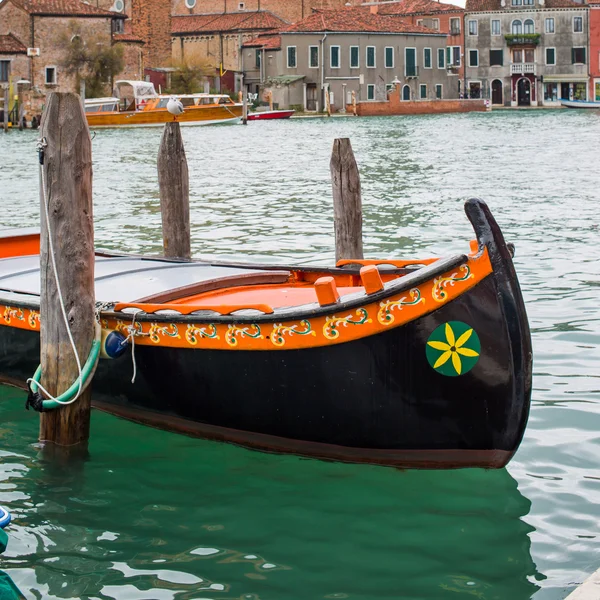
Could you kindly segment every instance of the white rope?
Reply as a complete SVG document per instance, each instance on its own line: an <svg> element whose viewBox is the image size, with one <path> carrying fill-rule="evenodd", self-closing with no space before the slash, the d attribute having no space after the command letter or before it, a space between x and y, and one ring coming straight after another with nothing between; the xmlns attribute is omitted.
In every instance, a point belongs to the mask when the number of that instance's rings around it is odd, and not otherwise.
<svg viewBox="0 0 600 600"><path fill-rule="evenodd" d="M125 329L128 333L127 337L123 343L131 342L131 349L133 372L131 383L135 383L137 372L137 368L135 356L135 337L149 335L139 332L136 327L135 324L136 317L138 312L143 312L140 310L138 310L133 313L132 324L129 326L125 327Z"/></svg>
<svg viewBox="0 0 600 600"><path fill-rule="evenodd" d="M45 222L48 233L48 237L50 254L58 295L59 302L66 329L76 362L79 376L78 377L79 384L77 393L73 399L65 402L60 401L46 390L40 383L36 386L43 391L48 398L60 404L67 405L76 401L83 391L82 370L81 362L76 347L69 324L66 309L58 276L57 268L52 238L52 233L50 223L48 202L43 165L43 160L40 160L40 178L43 196L43 205L45 213ZM47 143L46 138L40 138L36 146L42 157ZM32 380L31 378L27 380L28 385Z"/></svg>

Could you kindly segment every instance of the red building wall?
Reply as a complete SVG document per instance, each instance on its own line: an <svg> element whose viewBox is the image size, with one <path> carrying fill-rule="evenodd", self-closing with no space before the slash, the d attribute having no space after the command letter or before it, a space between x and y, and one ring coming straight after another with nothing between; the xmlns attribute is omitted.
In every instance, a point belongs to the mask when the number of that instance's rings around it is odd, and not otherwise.
<svg viewBox="0 0 600 600"><path fill-rule="evenodd" d="M589 60L590 74L590 86L589 99L600 101L600 3L589 3L589 32L590 54Z"/></svg>

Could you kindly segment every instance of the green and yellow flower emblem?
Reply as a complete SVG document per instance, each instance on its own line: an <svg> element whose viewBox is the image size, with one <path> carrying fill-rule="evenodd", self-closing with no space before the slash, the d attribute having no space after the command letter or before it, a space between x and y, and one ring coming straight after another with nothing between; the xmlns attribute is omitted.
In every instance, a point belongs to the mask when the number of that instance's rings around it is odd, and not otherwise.
<svg viewBox="0 0 600 600"><path fill-rule="evenodd" d="M476 332L468 324L458 321L451 321L437 327L429 337L426 348L427 360L434 370L445 376L458 376L469 372L478 362L481 350L480 340Z"/></svg>

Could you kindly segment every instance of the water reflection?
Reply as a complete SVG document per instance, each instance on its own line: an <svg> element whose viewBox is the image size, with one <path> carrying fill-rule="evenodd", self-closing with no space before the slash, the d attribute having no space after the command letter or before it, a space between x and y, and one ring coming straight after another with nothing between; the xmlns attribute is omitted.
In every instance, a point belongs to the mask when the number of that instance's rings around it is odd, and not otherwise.
<svg viewBox="0 0 600 600"><path fill-rule="evenodd" d="M263 600L286 598L476 598L485 599L528 598L536 591L538 574L530 553L530 526L523 521L531 506L506 470L490 471L404 472L390 469L329 463L260 453L159 432L94 412L90 459L75 470L45 462L37 447L29 443L37 435L37 417L21 410L20 392L1 388L2 446L12 448L1 457L0 503L9 505L16 517L3 566L26 592L49 598L254 598Z"/></svg>

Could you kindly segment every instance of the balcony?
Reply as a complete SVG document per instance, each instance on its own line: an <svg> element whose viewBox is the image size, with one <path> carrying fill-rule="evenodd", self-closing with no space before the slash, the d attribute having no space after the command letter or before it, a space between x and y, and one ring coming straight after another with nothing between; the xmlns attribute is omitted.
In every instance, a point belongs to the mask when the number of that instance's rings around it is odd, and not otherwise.
<svg viewBox="0 0 600 600"><path fill-rule="evenodd" d="M541 34L505 34L505 39L508 46L524 46L538 45L540 40Z"/></svg>
<svg viewBox="0 0 600 600"><path fill-rule="evenodd" d="M535 63L512 63L511 66L511 74L535 74Z"/></svg>

